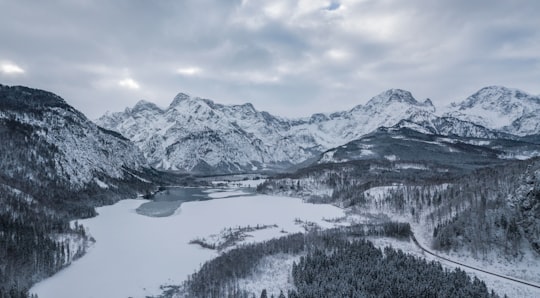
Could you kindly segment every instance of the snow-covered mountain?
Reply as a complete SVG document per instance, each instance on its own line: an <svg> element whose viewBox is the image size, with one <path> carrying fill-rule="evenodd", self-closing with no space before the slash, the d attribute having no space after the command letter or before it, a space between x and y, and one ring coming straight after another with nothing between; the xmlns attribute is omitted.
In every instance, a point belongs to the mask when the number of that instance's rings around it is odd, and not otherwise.
<svg viewBox="0 0 540 298"><path fill-rule="evenodd" d="M416 101L410 92L399 89L390 89L374 97L364 105L358 105L348 111L341 112L330 114L316 114L307 119L296 121L291 124L291 134L306 139L312 138L317 147L323 150L335 147L355 139L376 129L382 126L392 126L404 119L428 117L436 111L430 100L427 100L423 103Z"/></svg>
<svg viewBox="0 0 540 298"><path fill-rule="evenodd" d="M161 109L150 103L142 101L120 113L107 114L96 121L101 125L121 133L133 141L141 148L149 162L156 167L174 170L186 170L200 172L230 172L251 171L281 164L290 165L303 160L313 155L309 148L304 148L288 139L281 133L289 129L289 123L267 113L256 111L252 105L227 106L216 104L212 101L179 93L166 109Z"/></svg>
<svg viewBox="0 0 540 298"><path fill-rule="evenodd" d="M509 133L524 136L522 135L536 134L540 132L540 96L534 96L517 89L513 89L499 86L492 86L483 88L469 97L461 103L451 105L448 112L444 115L453 117L478 124L488 128L503 131Z"/></svg>
<svg viewBox="0 0 540 298"><path fill-rule="evenodd" d="M312 135L316 142L324 149L333 148L359 138L381 127L389 127L397 125L426 133L448 136L454 135L463 137L494 138L498 137L500 133L466 120L462 120L449 116L440 118L430 99L420 102L415 99L410 92L399 89L390 89L376 96L363 105L359 105L348 111L330 114L315 114L307 121L296 122L292 129L296 135Z"/></svg>
<svg viewBox="0 0 540 298"><path fill-rule="evenodd" d="M332 113L318 113L306 118L288 119L274 116L266 112L257 111L251 104L237 105L221 105L208 100L179 93L168 107L163 109L143 100L122 112L106 114L97 120L97 124L122 134L137 144L151 164L159 168L177 170L208 172L235 172L268 169L278 169L308 160L327 150L357 139L379 128L396 126L415 130L423 133L474 138L510 138L507 133L515 132L504 126L491 125L491 118L474 117L470 116L476 110L471 108L483 102L495 101L495 90L511 90L501 87L490 87L491 92L483 91L472 96L461 104L452 106L446 114L440 116L429 99L419 103L408 90L390 89L370 99L366 104L356 106L348 111ZM506 101L512 102L513 98L526 99L528 105L523 104L521 109L505 103L507 110L499 109L501 113L509 113L512 118L519 114L521 123L528 126L531 132L535 131L528 122L534 123L533 104L535 98L513 90L512 97ZM484 112L477 115L488 115Z"/></svg>
<svg viewBox="0 0 540 298"><path fill-rule="evenodd" d="M140 150L131 142L119 134L99 127L89 120L81 113L69 105L61 97L45 91L18 86L14 87L0 85L0 156L0 169L3 179L39 184L49 181L74 190L87 188L88 186L105 188L114 187L113 181L127 180L131 179L148 166Z"/></svg>
<svg viewBox="0 0 540 298"><path fill-rule="evenodd" d="M366 105L359 105L349 111L331 114L316 114L308 118L298 119L286 119L274 116L266 112L257 111L251 104L237 105L219 105L210 100L190 96L182 93L178 94L167 108L161 109L153 104L145 101L138 102L134 107L118 113L108 113L97 120L98 124L109 129L119 132L137 144L142 150L150 163L158 168L205 172L233 172L280 168L293 165L315 156L323 151L350 141L379 127L393 125L403 119L407 119L422 114L430 115L436 110L429 100L423 103L417 102L409 92L393 88L371 99Z"/></svg>

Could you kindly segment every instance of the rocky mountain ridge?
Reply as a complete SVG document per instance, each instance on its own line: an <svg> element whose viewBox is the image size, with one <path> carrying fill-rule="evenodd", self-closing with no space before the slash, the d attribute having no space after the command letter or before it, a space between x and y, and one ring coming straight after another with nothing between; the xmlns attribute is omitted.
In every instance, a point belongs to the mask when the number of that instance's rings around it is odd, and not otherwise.
<svg viewBox="0 0 540 298"><path fill-rule="evenodd" d="M252 104L234 105L222 105L209 100L191 96L183 93L178 94L167 108L162 109L151 103L142 101L122 112L106 114L96 121L99 125L122 134L137 144L151 164L156 167L171 170L221 172L225 173L247 171L282 169L317 156L323 152L357 139L381 127L400 126L426 133L450 136L481 138L508 138L509 134L526 135L540 132L540 128L532 125L537 117L534 111L540 108L540 99L517 90L503 87L485 87L461 103L452 105L443 113L439 113L429 98L419 103L410 92L399 89L390 89L372 98L365 105L358 105L347 111L332 113L318 113L306 118L292 119L281 118L255 109ZM502 127L494 124L500 113L507 113L508 119Z"/></svg>

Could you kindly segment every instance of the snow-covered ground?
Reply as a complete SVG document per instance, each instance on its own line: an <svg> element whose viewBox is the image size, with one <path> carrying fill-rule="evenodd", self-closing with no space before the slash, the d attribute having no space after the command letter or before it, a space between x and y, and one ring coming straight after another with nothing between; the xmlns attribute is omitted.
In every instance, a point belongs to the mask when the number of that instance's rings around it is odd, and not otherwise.
<svg viewBox="0 0 540 298"><path fill-rule="evenodd" d="M258 297L264 288L269 296L273 295L277 298L282 290L284 294L287 294L288 290L293 290L294 286L292 278L292 272L293 262L299 263L300 255L282 254L278 254L265 257L260 261L252 276L250 278L240 279L238 282L239 287L244 290L253 294Z"/></svg>
<svg viewBox="0 0 540 298"><path fill-rule="evenodd" d="M79 221L97 241L86 255L52 277L35 285L30 292L38 294L40 298L140 297L161 294L160 286L167 284L177 285L182 283L188 275L194 272L206 261L218 255L215 250L204 249L197 245L191 245L187 242L198 237L219 233L223 228L275 224L279 227L252 232L247 241L262 241L283 235L282 230L290 233L304 231L303 227L295 223L295 219L316 223L325 229L334 225L322 219L345 216L343 210L330 205L308 204L297 198L256 195L213 200L183 203L173 215L168 217L150 217L138 214L134 210L147 200L123 200L114 205L98 208L99 215L93 218Z"/></svg>

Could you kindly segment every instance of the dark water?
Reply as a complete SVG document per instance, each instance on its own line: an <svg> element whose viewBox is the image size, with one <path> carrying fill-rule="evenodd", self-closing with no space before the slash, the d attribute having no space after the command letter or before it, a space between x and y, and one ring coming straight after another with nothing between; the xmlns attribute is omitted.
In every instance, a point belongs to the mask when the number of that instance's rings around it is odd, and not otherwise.
<svg viewBox="0 0 540 298"><path fill-rule="evenodd" d="M164 217L172 215L184 202L209 200L213 199L208 196L208 192L209 188L191 188L175 187L173 188L169 188L154 195L151 202L144 203L136 209L136 212L143 215L154 217ZM246 192L252 192L252 190L241 188Z"/></svg>

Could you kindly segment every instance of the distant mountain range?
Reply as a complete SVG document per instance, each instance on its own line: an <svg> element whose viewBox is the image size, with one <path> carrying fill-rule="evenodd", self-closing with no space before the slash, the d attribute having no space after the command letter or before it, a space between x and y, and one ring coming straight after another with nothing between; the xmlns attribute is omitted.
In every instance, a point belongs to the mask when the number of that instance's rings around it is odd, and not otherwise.
<svg viewBox="0 0 540 298"><path fill-rule="evenodd" d="M442 152L453 153L468 146L482 147L477 156L501 159L527 158L540 155L540 98L516 89L494 86L483 88L460 103L455 103L438 111L429 99L419 102L406 90L390 89L347 111L331 113L318 113L306 118L288 119L257 110L249 103L242 105L224 105L182 93L178 94L166 109L144 100L122 112L106 114L93 123L55 94L25 87L0 86L0 131L4 137L2 170L5 178L16 177L30 180L50 176L74 189L83 189L89 185L104 187L114 184L113 180L138 179L139 173L152 168L198 173L273 172L318 163L393 156L401 160L409 155L389 152L397 150L391 146L413 139L407 146L413 151L424 152L421 143L444 144ZM34 149L18 152L17 148L23 146ZM415 158L434 159L426 153Z"/></svg>
<svg viewBox="0 0 540 298"><path fill-rule="evenodd" d="M453 104L438 111L429 99L419 103L408 90L390 89L374 97L364 105L358 105L348 111L332 113L318 113L306 118L287 119L256 110L251 104L237 105L221 105L210 100L179 93L168 107L163 109L150 102L141 101L132 108L126 108L124 112L107 113L96 121L98 125L120 133L138 145L151 166L163 169L207 173L224 173L283 170L296 164L320 161L325 152L358 139L383 127L406 128L423 134L465 138L518 140L523 141L520 137L540 133L540 98L518 90L497 86L491 86L480 90L460 103ZM535 148L525 146L527 150L504 155L525 157L538 154ZM502 152L506 152L504 148L497 148Z"/></svg>

